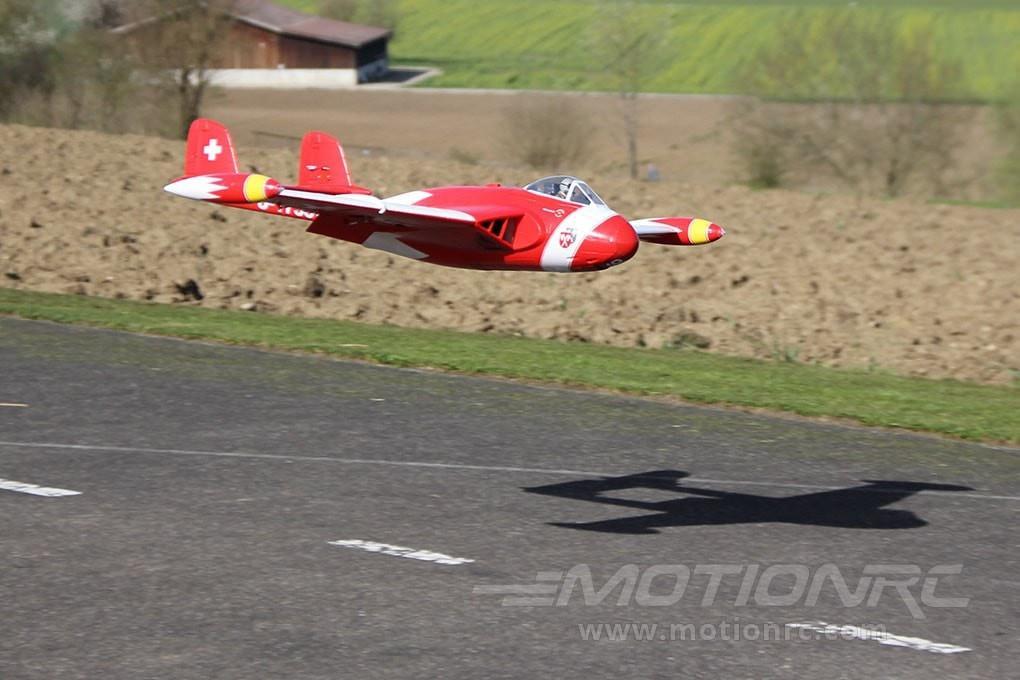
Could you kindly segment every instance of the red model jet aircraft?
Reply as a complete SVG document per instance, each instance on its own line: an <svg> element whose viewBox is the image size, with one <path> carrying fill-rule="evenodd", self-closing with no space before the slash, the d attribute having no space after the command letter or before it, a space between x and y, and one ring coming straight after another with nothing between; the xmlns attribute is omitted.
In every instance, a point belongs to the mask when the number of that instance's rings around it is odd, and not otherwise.
<svg viewBox="0 0 1020 680"><path fill-rule="evenodd" d="M571 272L600 270L623 263L635 254L640 240L669 245L699 245L720 239L725 233L721 227L704 219L681 217L643 219L629 222L609 208L586 183L572 176L546 177L521 188L492 184L484 186L455 186L418 190L382 199L353 184L338 140L322 132L309 132L302 142L298 185L286 187L265 175L240 173L228 129L218 122L201 118L191 126L186 149L185 175L164 187L168 192L188 198L312 222L307 231L435 264L481 270L525 270Z"/></svg>

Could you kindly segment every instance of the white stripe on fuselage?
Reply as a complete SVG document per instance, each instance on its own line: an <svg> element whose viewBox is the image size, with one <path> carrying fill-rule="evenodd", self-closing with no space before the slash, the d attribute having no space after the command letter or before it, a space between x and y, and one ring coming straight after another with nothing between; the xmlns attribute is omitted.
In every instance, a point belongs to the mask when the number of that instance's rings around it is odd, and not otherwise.
<svg viewBox="0 0 1020 680"><path fill-rule="evenodd" d="M428 192L419 190L404 193L384 199L385 203L392 203L404 205L414 205L427 198L432 197L432 194Z"/></svg>
<svg viewBox="0 0 1020 680"><path fill-rule="evenodd" d="M566 272L570 271L572 262L581 244L593 231L616 213L604 206L590 205L579 208L563 219L549 237L543 250L540 263L543 270L548 271ZM573 230L574 240L565 248L561 246L560 237L566 230Z"/></svg>

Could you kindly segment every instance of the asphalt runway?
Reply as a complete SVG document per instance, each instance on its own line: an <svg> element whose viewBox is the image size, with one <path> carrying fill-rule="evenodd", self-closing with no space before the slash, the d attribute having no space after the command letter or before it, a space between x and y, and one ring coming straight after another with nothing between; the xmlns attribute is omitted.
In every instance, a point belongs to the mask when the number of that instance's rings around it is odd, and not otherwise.
<svg viewBox="0 0 1020 680"><path fill-rule="evenodd" d="M1020 451L897 433L614 396L0 318L0 678L175 678L846 677L1018 677Z"/></svg>

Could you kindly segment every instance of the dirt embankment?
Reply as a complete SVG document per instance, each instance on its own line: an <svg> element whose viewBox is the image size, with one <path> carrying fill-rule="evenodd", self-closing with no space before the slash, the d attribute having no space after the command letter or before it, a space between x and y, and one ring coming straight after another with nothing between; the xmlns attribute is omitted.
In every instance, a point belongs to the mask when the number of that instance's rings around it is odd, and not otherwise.
<svg viewBox="0 0 1020 680"><path fill-rule="evenodd" d="M631 217L694 213L726 226L728 237L708 247L674 248L645 244L632 262L604 273L577 275L461 271L430 266L304 233L301 223L189 202L162 194L161 186L180 172L183 145L169 140L0 126L0 284L11 287L386 323L503 333L630 346L705 346L712 352L843 366L872 367L907 374L1008 384L1020 369L1020 212L898 202L857 202L851 198L670 183L633 183L613 177L589 179L612 206ZM440 161L414 161L377 154L351 158L355 180L384 194L455 182L526 182L526 173ZM242 149L242 161L286 181L292 178L295 152Z"/></svg>

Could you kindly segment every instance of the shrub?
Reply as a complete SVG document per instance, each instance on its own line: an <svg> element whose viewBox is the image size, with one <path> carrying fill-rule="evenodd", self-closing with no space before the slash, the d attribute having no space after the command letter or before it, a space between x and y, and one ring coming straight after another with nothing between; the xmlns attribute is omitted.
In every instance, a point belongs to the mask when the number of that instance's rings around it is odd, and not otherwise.
<svg viewBox="0 0 1020 680"><path fill-rule="evenodd" d="M514 103L504 112L506 122L503 145L510 157L533 168L545 170L562 170L570 165L587 160L591 153L591 138L595 128L590 119L573 98L549 95L523 101L514 96Z"/></svg>
<svg viewBox="0 0 1020 680"><path fill-rule="evenodd" d="M998 179L1002 190L1003 196L1007 201L1020 203L1020 83L1014 88L1010 97L1006 98L999 108L999 128L1005 150L1005 154L998 169Z"/></svg>
<svg viewBox="0 0 1020 680"><path fill-rule="evenodd" d="M944 103L951 97L959 96L963 87L960 66L938 54L931 25L916 25L908 32L880 13L851 9L828 12L796 13L779 33L782 38L764 47L743 72L743 87L756 97L745 114L736 150L753 181L768 184L794 172L807 176L830 176L861 193L897 196L912 186L936 194L944 191L946 169L951 168L962 131L973 115L971 107ZM775 96L791 97L811 103L803 106L776 105Z"/></svg>

